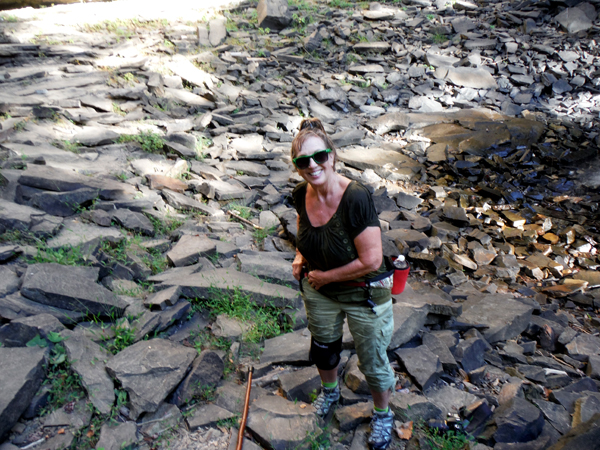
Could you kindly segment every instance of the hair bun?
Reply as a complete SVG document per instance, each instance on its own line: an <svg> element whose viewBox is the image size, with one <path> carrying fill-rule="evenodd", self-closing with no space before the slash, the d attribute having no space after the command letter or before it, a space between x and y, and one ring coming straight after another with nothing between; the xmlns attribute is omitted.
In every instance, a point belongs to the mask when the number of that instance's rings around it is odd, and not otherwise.
<svg viewBox="0 0 600 450"><path fill-rule="evenodd" d="M308 119L305 119L301 122L299 130L310 129L319 129L324 132L325 132L325 130L321 122L318 118L312 118Z"/></svg>

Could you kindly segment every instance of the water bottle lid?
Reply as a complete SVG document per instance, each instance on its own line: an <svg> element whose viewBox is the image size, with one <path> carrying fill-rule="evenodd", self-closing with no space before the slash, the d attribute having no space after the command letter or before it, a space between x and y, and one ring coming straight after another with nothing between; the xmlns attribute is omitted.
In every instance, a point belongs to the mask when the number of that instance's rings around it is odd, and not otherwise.
<svg viewBox="0 0 600 450"><path fill-rule="evenodd" d="M404 255L400 255L395 259L398 261L405 261L405 257Z"/></svg>

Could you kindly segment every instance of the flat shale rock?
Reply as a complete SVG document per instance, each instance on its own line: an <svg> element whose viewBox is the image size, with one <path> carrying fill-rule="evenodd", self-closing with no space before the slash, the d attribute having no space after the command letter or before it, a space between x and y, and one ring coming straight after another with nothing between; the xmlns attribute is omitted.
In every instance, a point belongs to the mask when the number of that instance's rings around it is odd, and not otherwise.
<svg viewBox="0 0 600 450"><path fill-rule="evenodd" d="M99 275L97 269L83 267L65 266L53 263L31 264L27 269L21 289L21 294L26 297L37 302L50 306L91 315L120 317L124 312L127 304L95 281Z"/></svg>
<svg viewBox="0 0 600 450"><path fill-rule="evenodd" d="M415 380L418 386L423 390L425 390L432 386L443 372L442 365L437 356L429 350L427 346L422 345L415 348L405 348L396 350L395 352L407 371Z"/></svg>
<svg viewBox="0 0 600 450"><path fill-rule="evenodd" d="M494 78L490 73L483 69L462 67L456 68L452 67L447 70L446 78L454 84L458 86L467 87L477 89L497 89L497 84Z"/></svg>
<svg viewBox="0 0 600 450"><path fill-rule="evenodd" d="M214 426L218 421L230 419L237 416L233 413L214 404L206 404L195 409L191 417L187 418L187 422L190 430L192 431L202 427Z"/></svg>
<svg viewBox="0 0 600 450"><path fill-rule="evenodd" d="M572 450L593 449L598 447L598 442L600 442L600 414L595 414L590 420L573 428L566 434L559 439L553 446L549 447L549 450Z"/></svg>
<svg viewBox="0 0 600 450"><path fill-rule="evenodd" d="M442 411L444 418L449 413L457 414L461 407L470 405L478 400L476 396L467 392L448 386L444 386L438 389L430 389L424 393L427 399Z"/></svg>
<svg viewBox="0 0 600 450"><path fill-rule="evenodd" d="M217 241L208 238L204 236L187 235L183 235L172 249L166 255L170 264L176 267L188 266L197 263L200 258L213 255L216 251Z"/></svg>
<svg viewBox="0 0 600 450"><path fill-rule="evenodd" d="M0 348L0 404L0 441L4 440L21 415L26 409L43 381L45 374L45 364L46 350L36 347L29 348Z"/></svg>
<svg viewBox="0 0 600 450"><path fill-rule="evenodd" d="M494 413L493 418L497 426L497 430L494 434L494 439L498 442L523 442L530 441L537 438L541 434L544 423L544 419L540 410L526 400L519 397L514 397L513 399L499 407Z"/></svg>
<svg viewBox="0 0 600 450"><path fill-rule="evenodd" d="M292 19L291 15L288 11L288 5L286 1L282 0L259 0L257 7L257 18L259 27L264 28L268 28L272 30L281 30L287 27L291 23Z"/></svg>
<svg viewBox="0 0 600 450"><path fill-rule="evenodd" d="M490 343L512 339L516 337L527 328L533 309L533 308L507 296L499 295L490 295L486 296L473 296L468 298L463 304L463 310L459 320L467 323L476 324L485 324L488 328L482 331L483 336Z"/></svg>
<svg viewBox="0 0 600 450"><path fill-rule="evenodd" d="M83 335L66 330L61 335L66 338L63 343L73 371L81 377L82 384L88 393L89 398L93 405L103 414L109 414L115 400L114 383L106 371L106 363L112 356L103 348Z"/></svg>
<svg viewBox="0 0 600 450"><path fill-rule="evenodd" d="M295 404L278 396L267 395L259 398L250 405L247 427L259 443L264 447L271 450L283 450L299 446L307 437L316 432L318 427L317 420L313 407L300 404Z"/></svg>
<svg viewBox="0 0 600 450"><path fill-rule="evenodd" d="M118 380L129 395L132 417L137 417L144 412L153 412L157 410L161 403L183 378L192 362L197 354L196 350L159 338L146 341L141 341L125 349L110 359L107 365L107 371L114 378Z"/></svg>
<svg viewBox="0 0 600 450"><path fill-rule="evenodd" d="M27 343L39 335L39 336L46 339L50 332L59 332L65 329L57 318L49 314L40 314L27 317L15 319L8 323L0 327L0 343L5 347L25 347Z"/></svg>
<svg viewBox="0 0 600 450"><path fill-rule="evenodd" d="M117 425L106 423L103 425L100 431L100 436L96 448L100 449L101 448L105 450L120 450L138 442L137 435L137 427L135 422L128 421Z"/></svg>
<svg viewBox="0 0 600 450"><path fill-rule="evenodd" d="M354 429L362 423L366 422L371 418L373 409L373 402L362 402L337 408L334 414L340 425L339 427L340 431L348 431Z"/></svg>
<svg viewBox="0 0 600 450"><path fill-rule="evenodd" d="M399 347L414 338L424 326L427 319L427 309L422 307L416 307L411 305L397 303L393 305L394 329L388 349L392 350Z"/></svg>
<svg viewBox="0 0 600 450"><path fill-rule="evenodd" d="M408 421L421 420L427 421L431 419L442 419L442 410L424 396L413 393L400 393L396 392L392 397L389 404L390 408L399 419L406 422Z"/></svg>
<svg viewBox="0 0 600 450"><path fill-rule="evenodd" d="M311 394L316 390L318 391L321 387L321 380L318 371L315 367L308 367L286 373L279 376L278 384L282 392L289 401L301 401L310 404L311 402Z"/></svg>
<svg viewBox="0 0 600 450"><path fill-rule="evenodd" d="M307 329L302 329L291 333L287 333L265 341L264 350L260 358L261 364L272 363L277 364L281 363L290 364L298 364L307 365L310 346L310 334Z"/></svg>
<svg viewBox="0 0 600 450"><path fill-rule="evenodd" d="M240 271L269 281L284 284L297 285L298 281L293 276L291 263L276 253L270 252L259 252L257 253L238 253L237 257L240 267Z"/></svg>
<svg viewBox="0 0 600 450"><path fill-rule="evenodd" d="M63 247L80 247L84 256L96 246L105 241L116 243L121 242L124 238L123 234L118 229L85 224L76 219L64 220L62 229L56 236L47 242L48 247L52 249L57 249Z"/></svg>
<svg viewBox="0 0 600 450"><path fill-rule="evenodd" d="M577 7L573 8L567 8L555 17L555 20L569 33L573 34L590 29L593 25L592 22L584 10Z"/></svg>
<svg viewBox="0 0 600 450"><path fill-rule="evenodd" d="M260 305L271 305L277 307L297 307L301 304L298 292L287 287L262 281L248 274L245 274L229 268L229 269L204 270L191 277L186 275L170 277L163 282L162 286L181 286L181 296L189 298L208 298L217 291L229 296L231 288L239 288L241 295L250 295L251 300Z"/></svg>

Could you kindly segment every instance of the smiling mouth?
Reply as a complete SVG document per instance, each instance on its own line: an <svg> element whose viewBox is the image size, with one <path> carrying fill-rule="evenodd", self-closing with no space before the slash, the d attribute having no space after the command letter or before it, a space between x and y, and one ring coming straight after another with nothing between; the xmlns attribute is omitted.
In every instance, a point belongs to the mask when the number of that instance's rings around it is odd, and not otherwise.
<svg viewBox="0 0 600 450"><path fill-rule="evenodd" d="M313 176L318 176L323 170L321 169L316 170L308 173L310 174L308 175L315 177Z"/></svg>

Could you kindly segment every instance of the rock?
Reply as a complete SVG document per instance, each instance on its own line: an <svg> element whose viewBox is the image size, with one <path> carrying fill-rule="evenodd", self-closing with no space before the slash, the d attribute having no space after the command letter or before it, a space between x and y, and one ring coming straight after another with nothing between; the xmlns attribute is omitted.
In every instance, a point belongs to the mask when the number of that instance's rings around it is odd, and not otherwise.
<svg viewBox="0 0 600 450"><path fill-rule="evenodd" d="M268 28L272 30L281 30L287 27L291 22L292 18L288 11L288 4L283 0L259 0L257 7L257 12L258 26L264 29Z"/></svg>
<svg viewBox="0 0 600 450"><path fill-rule="evenodd" d="M119 134L109 129L98 127L93 127L83 127L82 131L78 133L73 137L73 141L86 146L98 146L111 144L119 138Z"/></svg>
<svg viewBox="0 0 600 450"><path fill-rule="evenodd" d="M193 415L186 420L191 431L195 430L201 427L208 427L216 424L217 422L234 418L237 415L214 404L207 404L199 407L193 411Z"/></svg>
<svg viewBox="0 0 600 450"><path fill-rule="evenodd" d="M169 430L176 428L183 419L181 412L177 406L165 403L163 403L155 413L145 415L143 419L139 422L140 428L140 432L145 435L158 436Z"/></svg>
<svg viewBox="0 0 600 450"><path fill-rule="evenodd" d="M4 440L21 415L27 408L43 381L45 374L45 366L46 350L36 347L29 348L0 348L0 359L2 363L0 367L0 440Z"/></svg>
<svg viewBox="0 0 600 450"><path fill-rule="evenodd" d="M370 390L365 377L358 367L358 357L355 353L348 361L346 365L345 372L344 381L347 387L351 389L355 394L370 395Z"/></svg>
<svg viewBox="0 0 600 450"><path fill-rule="evenodd" d="M372 415L373 407L373 402L363 402L336 408L334 415L339 422L339 427L340 431L348 431L353 429L362 423L369 421Z"/></svg>
<svg viewBox="0 0 600 450"><path fill-rule="evenodd" d="M64 329L64 327L57 318L49 314L40 314L12 320L11 322L0 327L0 343L5 347L25 347L27 343L39 335L42 338L47 338L49 333L53 332L57 333Z"/></svg>
<svg viewBox="0 0 600 450"><path fill-rule="evenodd" d="M575 401L572 425L574 427L586 422L591 419L594 414L600 413L600 394L592 394L580 398Z"/></svg>
<svg viewBox="0 0 600 450"><path fill-rule="evenodd" d="M152 222L145 216L143 214L126 209L118 209L112 213L112 217L119 225L128 230L147 236L154 236L155 232Z"/></svg>
<svg viewBox="0 0 600 450"><path fill-rule="evenodd" d="M85 256L93 249L102 242L116 243L121 242L124 238L123 234L116 229L84 224L77 220L64 220L61 231L53 238L47 241L48 248L53 249L58 249L62 247L71 247L80 248L82 254Z"/></svg>
<svg viewBox="0 0 600 450"><path fill-rule="evenodd" d="M84 388L85 388L92 403L102 414L109 414L114 403L115 397L113 380L108 376L106 369L106 362L110 359L111 355L103 348L83 335L68 331L62 331L61 335L67 339L62 342L70 362L72 370L80 376Z"/></svg>
<svg viewBox="0 0 600 450"><path fill-rule="evenodd" d="M302 404L295 404L280 397L267 395L259 398L250 405L248 417L247 427L259 443L264 447L271 450L283 450L300 445L308 436L317 431L317 419L312 406L301 408Z"/></svg>
<svg viewBox="0 0 600 450"><path fill-rule="evenodd" d="M216 269L199 271L196 276L192 277L185 273L164 279L161 287L176 286L181 286L181 296L189 298L209 298L209 296L219 294L230 296L232 288L239 289L239 295L250 295L250 300L262 306L267 305L277 307L298 307L300 303L298 292L285 286L268 283L246 274L230 269Z"/></svg>
<svg viewBox="0 0 600 450"><path fill-rule="evenodd" d="M566 345L569 356L577 360L586 361L590 355L600 355L600 338L592 335L584 334L580 334Z"/></svg>
<svg viewBox="0 0 600 450"><path fill-rule="evenodd" d="M462 407L467 406L477 401L479 398L474 395L449 386L444 386L438 389L431 389L425 393L427 399L442 411L442 417L446 417L450 413L457 414Z"/></svg>
<svg viewBox="0 0 600 450"><path fill-rule="evenodd" d="M249 254L241 253L237 254L237 259L240 264L240 271L272 282L276 282L282 284L295 285L299 284L293 276L291 263L285 260L277 254L273 254L269 252L260 252L256 254Z"/></svg>
<svg viewBox="0 0 600 450"><path fill-rule="evenodd" d="M437 356L441 363L444 370L453 370L457 368L457 364L455 359L448 347L439 337L434 334L430 333L424 333L422 339L424 344L433 354Z"/></svg>
<svg viewBox="0 0 600 450"><path fill-rule="evenodd" d="M137 433L137 427L135 423L130 421L114 426L105 422L100 431L100 437L96 446L98 449L102 448L105 450L118 450L136 443L138 441L136 433Z"/></svg>
<svg viewBox="0 0 600 450"><path fill-rule="evenodd" d="M215 241L204 236L183 235L177 243L167 254L167 259L169 260L170 264L176 267L188 266L197 263L200 258L213 255L216 250L216 241Z"/></svg>
<svg viewBox="0 0 600 450"><path fill-rule="evenodd" d="M321 380L318 371L315 366L292 371L279 376L278 383L280 389L289 401L300 401L309 404L311 403L311 396L313 393L321 388Z"/></svg>
<svg viewBox="0 0 600 450"><path fill-rule="evenodd" d="M592 26L592 22L585 12L582 9L576 8L567 8L557 15L555 19L567 32L573 34L590 29Z"/></svg>
<svg viewBox="0 0 600 450"><path fill-rule="evenodd" d="M444 77L457 86L468 87L476 89L493 89L497 88L496 82L490 73L485 70L472 68L463 67L455 68L452 67L447 69L447 73Z"/></svg>
<svg viewBox="0 0 600 450"><path fill-rule="evenodd" d="M183 193L187 188L187 184L180 180L174 178L159 174L145 174L146 178L148 182L150 188L156 190L168 189L175 192L179 193Z"/></svg>
<svg viewBox="0 0 600 450"><path fill-rule="evenodd" d="M590 420L573 428L566 434L559 439L553 446L549 447L549 450L577 450L585 448L594 448L597 444L600 437L600 414L595 414Z"/></svg>
<svg viewBox="0 0 600 450"><path fill-rule="evenodd" d="M271 363L278 364L284 363L287 364L308 364L308 358L310 347L310 334L307 329L302 329L292 333L285 334L269 339L265 340L264 350L260 358L261 364Z"/></svg>
<svg viewBox="0 0 600 450"><path fill-rule="evenodd" d="M541 411L527 401L519 397L515 397L510 401L496 409L493 416L497 429L494 435L495 442L525 442L530 441L538 437L542 431L544 420Z"/></svg>
<svg viewBox="0 0 600 450"><path fill-rule="evenodd" d="M212 333L217 337L222 337L232 341L238 340L242 336L246 334L251 328L250 324L237 319L227 317L226 315L220 314L215 320L212 327Z"/></svg>
<svg viewBox="0 0 600 450"><path fill-rule="evenodd" d="M246 387L232 382L224 381L217 389L215 393L216 397L214 404L236 414L242 414L246 395ZM253 387L251 391L250 404L256 401L258 398L267 394L265 390L259 387Z"/></svg>
<svg viewBox="0 0 600 450"><path fill-rule="evenodd" d="M544 416L561 435L563 435L571 429L571 417L564 407L555 403L546 401L541 399L536 399L532 401L542 412Z"/></svg>
<svg viewBox="0 0 600 450"><path fill-rule="evenodd" d="M222 212L190 198L182 194L167 189L163 189L162 192L165 202L174 208L180 210L202 213L211 216L215 216L222 215Z"/></svg>
<svg viewBox="0 0 600 450"><path fill-rule="evenodd" d="M412 393L400 393L396 392L392 397L389 405L395 416L406 422L408 421L421 420L427 421L431 419L442 419L442 410L423 396Z"/></svg>
<svg viewBox="0 0 600 450"><path fill-rule="evenodd" d="M131 416L137 418L142 412L155 412L166 397L179 383L185 375L196 354L196 350L165 340L156 338L146 341L141 341L123 350L110 359L106 367L109 374L120 382L124 389L128 392L131 405Z"/></svg>
<svg viewBox="0 0 600 450"><path fill-rule="evenodd" d="M226 26L225 28L226 20L224 17L216 17L209 22L209 26L210 30L209 35L209 42L213 47L217 47L225 41L227 35Z"/></svg>
<svg viewBox="0 0 600 450"><path fill-rule="evenodd" d="M527 328L533 309L533 308L511 298L507 296L497 295L489 295L484 297L478 296L469 297L463 304L463 311L461 317L461 321L472 324L484 324L489 327L481 332L489 343L501 341L514 338Z"/></svg>
<svg viewBox="0 0 600 450"><path fill-rule="evenodd" d="M119 317L123 314L127 304L105 288L95 282L98 276L98 269L83 267L65 266L53 263L31 264L27 269L21 289L22 295L32 300L49 306L92 315Z"/></svg>
<svg viewBox="0 0 600 450"><path fill-rule="evenodd" d="M423 345L415 348L405 348L396 350L395 352L407 371L415 380L418 386L423 390L428 389L439 377L443 372L442 365L437 356L429 350L427 346Z"/></svg>

